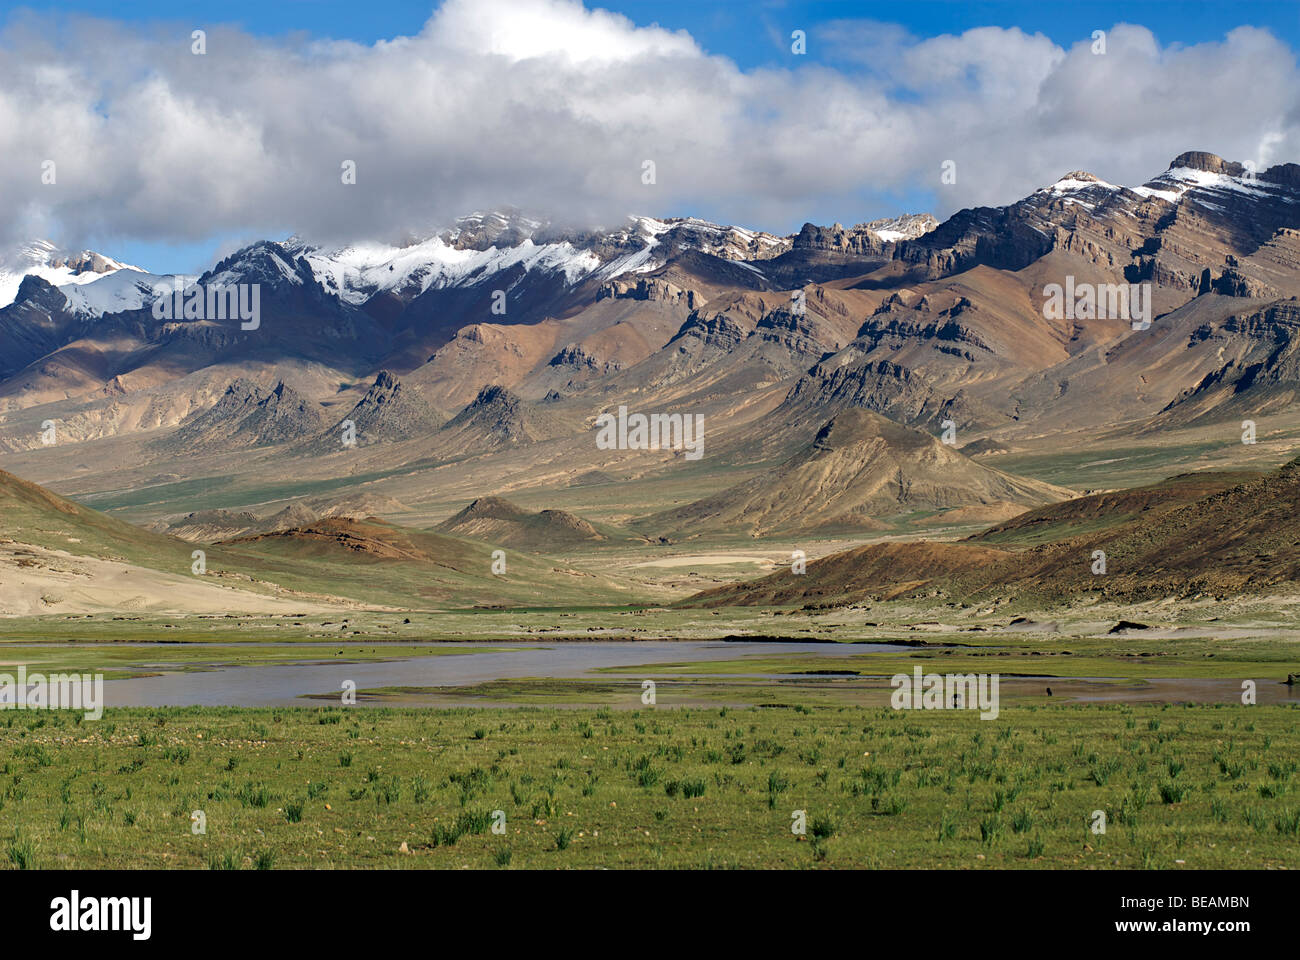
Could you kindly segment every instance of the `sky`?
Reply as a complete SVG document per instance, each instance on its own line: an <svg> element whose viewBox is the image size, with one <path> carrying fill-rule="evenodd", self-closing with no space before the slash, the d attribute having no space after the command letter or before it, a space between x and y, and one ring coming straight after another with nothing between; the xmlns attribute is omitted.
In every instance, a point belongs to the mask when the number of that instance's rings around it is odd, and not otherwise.
<svg viewBox="0 0 1300 960"><path fill-rule="evenodd" d="M1300 2L1194 2L765 2L524 0L193 2L71 0L37 9L0 1L0 244L43 235L71 249L92 248L158 272L198 272L247 241L296 233L321 244L425 235L467 212L509 205L573 226L612 225L628 214L695 216L787 234L806 221L853 223L912 211L947 216L963 207L1009 203L1077 168L1118 183L1144 183L1184 150L1203 149L1259 166L1300 161ZM205 31L202 53L191 36Z"/></svg>

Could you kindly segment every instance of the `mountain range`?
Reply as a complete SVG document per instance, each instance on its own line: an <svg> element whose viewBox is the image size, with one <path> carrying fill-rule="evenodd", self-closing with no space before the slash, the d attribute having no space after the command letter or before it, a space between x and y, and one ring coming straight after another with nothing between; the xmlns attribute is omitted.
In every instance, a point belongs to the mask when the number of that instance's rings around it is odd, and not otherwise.
<svg viewBox="0 0 1300 960"><path fill-rule="evenodd" d="M153 303L177 282L99 254L30 243L0 263L0 355L0 466L155 529L264 537L268 521L306 496L321 504L364 494L386 516L475 536L502 535L530 550L556 543L672 542L713 537L867 537L918 527L980 528L1129 478L1093 464L1132 463L1133 478L1154 477L1161 466L1123 454L1067 462L1071 450L1168 449L1170 458L1263 456L1274 467L1286 456L1269 437L1269 417L1283 423L1300 384L1300 164L1282 164L1262 171L1193 150L1141 186L1120 186L1078 170L1006 206L962 210L941 222L926 214L803 228L787 236L693 219L634 217L611 229L570 230L512 210L473 214L423 237L328 246L295 237L249 244L181 285L258 284L261 316L251 330L237 318L157 317ZM597 446L597 418L621 407L650 416L701 417L703 457L689 460L674 442ZM1151 307L1149 326L1103 309L1115 289L1143 289ZM1099 291L1095 310L1049 310L1052 286ZM1259 419L1262 446L1246 449L1242 422ZM519 494L555 513L513 506Z"/></svg>

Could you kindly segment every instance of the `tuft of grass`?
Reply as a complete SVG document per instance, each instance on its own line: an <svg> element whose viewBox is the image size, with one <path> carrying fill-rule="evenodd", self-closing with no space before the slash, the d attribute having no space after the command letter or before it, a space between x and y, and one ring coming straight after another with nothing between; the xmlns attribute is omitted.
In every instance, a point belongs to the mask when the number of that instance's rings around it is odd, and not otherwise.
<svg viewBox="0 0 1300 960"><path fill-rule="evenodd" d="M467 811L458 815L454 821L435 824L430 841L434 847L455 845L465 835L475 835L484 833L490 828L491 816L487 811Z"/></svg>
<svg viewBox="0 0 1300 960"><path fill-rule="evenodd" d="M223 853L214 853L209 856L208 863L209 870L238 870L242 857L237 851L227 851Z"/></svg>
<svg viewBox="0 0 1300 960"><path fill-rule="evenodd" d="M1278 834L1288 837L1300 837L1300 810L1284 810L1273 823Z"/></svg>
<svg viewBox="0 0 1300 960"><path fill-rule="evenodd" d="M14 864L15 868L21 870L31 870L36 869L36 850L35 845L31 839L16 832L14 838L9 845L7 852L10 862Z"/></svg>
<svg viewBox="0 0 1300 960"><path fill-rule="evenodd" d="M955 840L957 825L956 821L949 811L945 809L941 815L938 832L938 842L942 843L946 840Z"/></svg>
<svg viewBox="0 0 1300 960"><path fill-rule="evenodd" d="M884 796L873 796L871 802L873 811L886 816L895 816L904 812L908 807L909 801L900 795L892 794Z"/></svg>
<svg viewBox="0 0 1300 960"><path fill-rule="evenodd" d="M981 840L984 845L989 846L993 845L1001 834L1002 830L1002 823L1000 817L995 815L984 819L980 823L980 828Z"/></svg>
<svg viewBox="0 0 1300 960"><path fill-rule="evenodd" d="M237 793L236 797L243 807L264 808L268 806L271 801L271 792L265 783L246 782Z"/></svg>

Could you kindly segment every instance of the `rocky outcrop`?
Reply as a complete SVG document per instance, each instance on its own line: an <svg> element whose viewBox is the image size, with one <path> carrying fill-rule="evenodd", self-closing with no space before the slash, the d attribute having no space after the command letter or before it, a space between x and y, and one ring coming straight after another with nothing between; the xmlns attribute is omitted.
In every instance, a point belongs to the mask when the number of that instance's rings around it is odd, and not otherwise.
<svg viewBox="0 0 1300 960"><path fill-rule="evenodd" d="M1169 165L1170 170L1182 168L1204 172L1235 177L1243 176L1246 172L1245 166L1239 163L1227 161L1212 153L1200 151L1188 151L1176 157Z"/></svg>
<svg viewBox="0 0 1300 960"><path fill-rule="evenodd" d="M490 385L482 388L474 400L449 421L442 429L442 434L459 434L458 445L464 449L487 448L528 443L550 438L567 431L549 415L501 385Z"/></svg>
<svg viewBox="0 0 1300 960"><path fill-rule="evenodd" d="M480 540L501 546L545 552L556 547L606 539L587 521L566 511L549 509L536 512L526 510L500 497L480 497L436 528L439 532Z"/></svg>
<svg viewBox="0 0 1300 960"><path fill-rule="evenodd" d="M1233 315L1221 322L1200 325L1189 337L1189 346L1208 342L1215 346L1219 365L1194 385L1184 390L1151 422L1148 429L1257 416L1281 411L1300 400L1300 297L1274 303L1262 309Z"/></svg>
<svg viewBox="0 0 1300 960"><path fill-rule="evenodd" d="M0 368L0 377L9 376L67 342L80 326L69 311L66 297L47 281L34 275L27 275L21 282L14 303L0 309Z"/></svg>
<svg viewBox="0 0 1300 960"><path fill-rule="evenodd" d="M743 325L725 311L707 313L699 310L693 312L672 339L670 344L685 338L697 339L701 344L727 351L735 348L748 337L752 330Z"/></svg>
<svg viewBox="0 0 1300 960"><path fill-rule="evenodd" d="M388 371L381 371L365 395L340 422L323 439L334 446L338 445L343 423L349 420L353 424L357 446L385 443L401 442L431 435L441 427L442 420L431 406L417 393L406 387Z"/></svg>
<svg viewBox="0 0 1300 960"><path fill-rule="evenodd" d="M1235 267L1229 267L1216 277L1209 267L1203 271L1199 290L1200 294L1212 292L1224 296L1263 300L1274 299L1279 296L1279 292L1263 281L1245 274Z"/></svg>
<svg viewBox="0 0 1300 960"><path fill-rule="evenodd" d="M558 368L571 368L576 371L591 372L601 374L612 372L621 369L622 365L615 361L602 360L592 354L578 344L569 344L552 357L548 362L548 366Z"/></svg>
<svg viewBox="0 0 1300 960"><path fill-rule="evenodd" d="M239 378L232 382L215 406L185 419L171 436L156 442L158 450L172 455L209 453L232 449L268 446L296 441L319 433L327 424L320 405L302 396L281 381L269 390L246 378Z"/></svg>
<svg viewBox="0 0 1300 960"><path fill-rule="evenodd" d="M122 264L93 251L86 250L63 257L55 256L50 258L49 265L56 268L65 267L73 273L78 275L86 273L104 274L114 272L122 268Z"/></svg>
<svg viewBox="0 0 1300 960"><path fill-rule="evenodd" d="M936 228L940 223L930 214L909 214L891 218L884 218L858 224L847 229L838 222L828 227L805 223L793 243L793 248L799 250L813 250L872 257L885 255L888 245L922 236Z"/></svg>
<svg viewBox="0 0 1300 960"><path fill-rule="evenodd" d="M705 298L695 290L684 289L664 279L642 277L632 280L614 280L602 284L597 292L597 300L610 299L626 299L680 304L694 311L705 304Z"/></svg>

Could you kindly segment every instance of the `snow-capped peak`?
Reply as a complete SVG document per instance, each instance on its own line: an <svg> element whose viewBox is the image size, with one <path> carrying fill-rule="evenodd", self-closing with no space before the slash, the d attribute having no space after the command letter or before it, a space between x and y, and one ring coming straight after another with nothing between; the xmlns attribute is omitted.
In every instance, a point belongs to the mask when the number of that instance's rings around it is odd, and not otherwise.
<svg viewBox="0 0 1300 960"><path fill-rule="evenodd" d="M1168 187L1164 190L1149 187L1137 188L1137 192L1144 194L1173 194L1177 199L1192 189L1226 190L1258 197L1269 196L1271 192L1262 182L1249 175L1233 175L1182 166L1172 167L1152 182Z"/></svg>
<svg viewBox="0 0 1300 960"><path fill-rule="evenodd" d="M360 305L383 291L408 299L430 290L476 283L498 271L512 268L561 274L570 287L593 275L602 278L655 269L677 250L692 249L735 261L766 259L789 250L792 239L732 226L724 226L696 218L661 219L630 215L624 225L611 231L562 230L545 221L509 209L471 214L457 220L455 226L423 238L399 243L363 242L332 246L315 246L295 236L282 245L291 256L304 258L324 288L346 302Z"/></svg>
<svg viewBox="0 0 1300 960"><path fill-rule="evenodd" d="M160 295L164 295L172 289L168 284L171 278L148 273L132 268L123 268L89 283L64 285L57 287L67 301L71 312L89 317L98 317L109 314L138 309L150 304Z"/></svg>
<svg viewBox="0 0 1300 960"><path fill-rule="evenodd" d="M469 280L522 264L525 270L561 271L571 285L601 265L598 257L567 242L537 244L526 236L513 245L476 247L477 240L463 246L457 243L463 234L443 234L402 246L376 242L355 243L331 248L318 248L294 239L286 245L293 254L303 257L326 290L348 303L362 304L383 291L409 298L430 290L460 285Z"/></svg>
<svg viewBox="0 0 1300 960"><path fill-rule="evenodd" d="M1061 196L1079 191L1092 189L1117 190L1121 188L1085 171L1075 171L1068 173L1050 186L1042 188L1037 192L1049 192L1055 196Z"/></svg>
<svg viewBox="0 0 1300 960"><path fill-rule="evenodd" d="M1300 202L1295 190L1265 175L1257 175L1249 165L1226 161L1215 155L1202 152L1189 152L1176 157L1166 171L1142 186L1130 187L1111 184L1087 172L1075 171L1067 174L1055 183L1036 192L1091 207L1092 203L1071 199L1073 194L1092 193L1090 200L1098 200L1097 191L1134 194L1144 199L1157 199L1176 204L1190 197L1203 205L1213 202L1206 197L1216 193L1228 193L1255 199L1276 198L1289 202Z"/></svg>
<svg viewBox="0 0 1300 960"><path fill-rule="evenodd" d="M620 251L600 269L601 276L611 278L625 272L645 272L656 269L675 253L685 249L695 250L735 262L769 259L791 250L793 239L736 226L722 225L695 217L662 219L635 215L629 216L626 228L613 231L605 236L605 244Z"/></svg>
<svg viewBox="0 0 1300 960"><path fill-rule="evenodd" d="M929 213L924 214L906 214L895 217L879 219L857 225L854 229L867 229L885 242L895 242L914 239L931 231L939 225L939 221Z"/></svg>
<svg viewBox="0 0 1300 960"><path fill-rule="evenodd" d="M0 251L0 307L13 303L24 276L35 275L57 287L73 289L94 284L120 271L127 271L139 274L141 278L150 276L142 269L89 250L74 252L65 251L47 240L37 239L20 244L6 251Z"/></svg>

